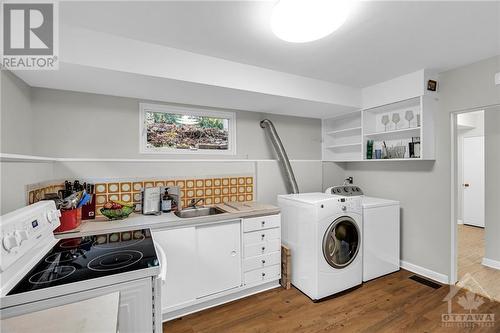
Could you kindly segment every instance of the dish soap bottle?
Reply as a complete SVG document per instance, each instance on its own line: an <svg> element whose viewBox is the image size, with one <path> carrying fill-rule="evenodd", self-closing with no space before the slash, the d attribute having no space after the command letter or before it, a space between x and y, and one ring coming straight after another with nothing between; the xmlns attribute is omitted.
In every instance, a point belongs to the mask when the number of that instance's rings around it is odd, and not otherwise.
<svg viewBox="0 0 500 333"><path fill-rule="evenodd" d="M169 194L168 190L169 188L167 187L162 197L161 204L161 206L162 212L167 213L171 212L172 210L172 205L173 199L171 195Z"/></svg>

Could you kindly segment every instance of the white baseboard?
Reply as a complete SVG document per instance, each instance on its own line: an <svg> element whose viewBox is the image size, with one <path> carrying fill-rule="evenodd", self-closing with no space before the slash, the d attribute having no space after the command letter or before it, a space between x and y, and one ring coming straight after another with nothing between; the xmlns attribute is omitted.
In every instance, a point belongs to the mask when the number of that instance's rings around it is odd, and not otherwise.
<svg viewBox="0 0 500 333"><path fill-rule="evenodd" d="M487 258L483 258L482 263L482 265L492 268L500 270L500 261L495 260Z"/></svg>
<svg viewBox="0 0 500 333"><path fill-rule="evenodd" d="M400 264L401 268L433 280L443 284L449 284L449 279L448 275L442 274L428 269L405 261L400 260Z"/></svg>
<svg viewBox="0 0 500 333"><path fill-rule="evenodd" d="M462 225L464 224L462 219L457 219L457 224Z"/></svg>

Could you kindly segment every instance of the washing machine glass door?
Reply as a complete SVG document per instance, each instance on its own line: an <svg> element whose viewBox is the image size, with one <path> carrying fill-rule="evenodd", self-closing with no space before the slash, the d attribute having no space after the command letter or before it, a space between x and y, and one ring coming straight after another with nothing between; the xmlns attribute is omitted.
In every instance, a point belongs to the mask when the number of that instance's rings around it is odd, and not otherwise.
<svg viewBox="0 0 500 333"><path fill-rule="evenodd" d="M360 232L358 226L352 218L347 216L343 216L336 219L328 228L323 239L323 254L328 264L335 268L345 268L355 259L359 251L361 238Z"/></svg>

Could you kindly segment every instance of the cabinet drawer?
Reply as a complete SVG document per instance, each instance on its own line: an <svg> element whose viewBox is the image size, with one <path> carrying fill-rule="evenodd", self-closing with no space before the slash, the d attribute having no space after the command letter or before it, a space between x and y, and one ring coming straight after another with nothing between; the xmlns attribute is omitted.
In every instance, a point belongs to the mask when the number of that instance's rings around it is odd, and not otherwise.
<svg viewBox="0 0 500 333"><path fill-rule="evenodd" d="M276 279L280 278L280 265L271 266L246 272L245 272L244 276L244 280L245 284L250 284L267 281L268 280Z"/></svg>
<svg viewBox="0 0 500 333"><path fill-rule="evenodd" d="M279 265L281 261L281 252L274 252L269 254L248 258L243 261L243 269L245 272L257 269L265 268L266 267L275 265Z"/></svg>
<svg viewBox="0 0 500 333"><path fill-rule="evenodd" d="M251 218L243 219L243 232L247 232L266 229L273 228L280 226L280 214L276 215L266 216Z"/></svg>
<svg viewBox="0 0 500 333"><path fill-rule="evenodd" d="M243 237L244 245L247 245L261 242L265 241L269 241L274 239L278 239L281 237L281 233L280 228L271 228L273 229L268 229L244 233L244 239Z"/></svg>
<svg viewBox="0 0 500 333"><path fill-rule="evenodd" d="M261 242L253 244L247 245L244 248L244 258L248 258L252 257L257 256L268 254L272 252L280 251L281 246L281 242L280 239L275 239L265 242Z"/></svg>

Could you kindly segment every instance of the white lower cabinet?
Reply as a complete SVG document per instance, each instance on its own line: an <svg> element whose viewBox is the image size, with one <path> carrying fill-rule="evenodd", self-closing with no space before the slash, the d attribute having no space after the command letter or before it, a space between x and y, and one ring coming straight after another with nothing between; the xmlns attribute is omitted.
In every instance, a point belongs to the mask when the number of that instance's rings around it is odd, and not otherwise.
<svg viewBox="0 0 500 333"><path fill-rule="evenodd" d="M245 272L265 267L272 265L281 265L281 255L280 251L271 253L259 256L252 257L244 259L243 265L243 269Z"/></svg>
<svg viewBox="0 0 500 333"><path fill-rule="evenodd" d="M241 243L240 220L232 222L228 222L214 225L202 226L196 228L197 243L197 259L196 264L198 272L196 285L194 287L197 291L197 297L199 298L218 293L230 289L241 286Z"/></svg>
<svg viewBox="0 0 500 333"><path fill-rule="evenodd" d="M244 255L243 266L244 276L243 281L244 285L253 285L279 279L281 275L281 216L279 215L265 216L247 219L242 219L243 227L243 247Z"/></svg>
<svg viewBox="0 0 500 333"><path fill-rule="evenodd" d="M153 230L153 236L157 245L164 249L166 260L166 273L162 288L162 312L164 320L174 318L271 288L279 286L281 261L280 248L280 214L256 218L232 220L164 230Z"/></svg>
<svg viewBox="0 0 500 333"><path fill-rule="evenodd" d="M245 284L253 284L259 282L263 282L272 279L280 279L280 265L274 265L272 266L266 267L246 272L245 272L244 276L244 280Z"/></svg>
<svg viewBox="0 0 500 333"><path fill-rule="evenodd" d="M185 228L172 229L163 231L153 231L153 236L157 245L161 246L165 253L167 259L165 264L167 268L166 278L162 286L162 312L190 304L195 300L197 295L195 287L197 280L196 255L197 257L196 246L196 227L187 227Z"/></svg>
<svg viewBox="0 0 500 333"><path fill-rule="evenodd" d="M267 241L251 244L246 244L244 245L244 249L245 257L249 257L262 255L280 251L281 247L281 242L279 238L275 239L272 239Z"/></svg>

